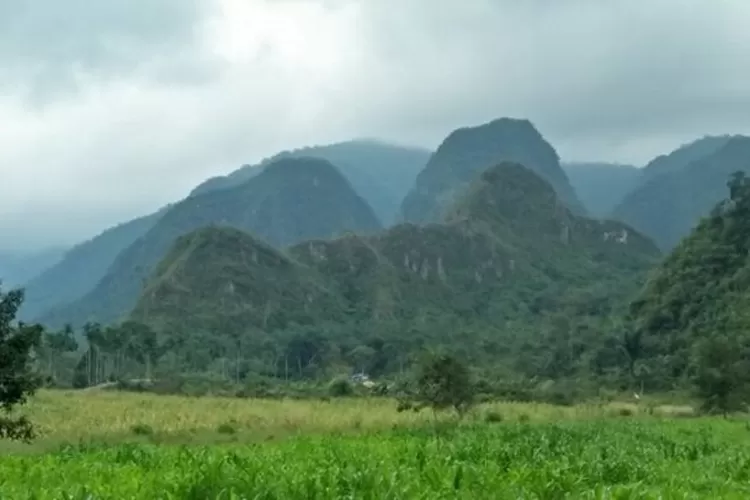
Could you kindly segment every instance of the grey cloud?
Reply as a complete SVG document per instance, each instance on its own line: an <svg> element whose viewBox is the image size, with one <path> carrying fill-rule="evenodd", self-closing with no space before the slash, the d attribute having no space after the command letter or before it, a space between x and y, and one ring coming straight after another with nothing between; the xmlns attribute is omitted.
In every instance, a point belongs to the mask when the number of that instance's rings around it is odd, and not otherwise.
<svg viewBox="0 0 750 500"><path fill-rule="evenodd" d="M389 1L368 3L369 36L381 53L372 71L361 76L374 83L350 88L384 88L389 95L388 105L374 98L368 111L384 130L388 123L399 123L416 137L435 138L427 124L447 131L461 123L469 124L501 115L529 116L559 148L564 156L595 157L640 163L678 141L709 132L750 131L750 88L741 83L750 80L750 65L745 63L750 47L750 38L742 20L750 19L750 5L740 0L723 2L651 0L647 1L619 0L608 1L578 0L511 2L479 0L454 9L429 8L428 1L410 2L408 14L393 16Z"/></svg>
<svg viewBox="0 0 750 500"><path fill-rule="evenodd" d="M287 148L366 135L432 147L453 129L503 116L528 117L567 159L640 163L706 133L750 133L750 31L746 28L750 7L746 0L532 0L521 2L514 0L275 0L244 2L244 6L303 9L306 17L297 26L269 25L279 39L262 42L257 51L235 60L223 56L196 34L206 19L217 12L217 3L180 0L26 2L38 10L13 11L21 2L0 0L0 60L16 70L0 75L0 84L32 82L40 94L60 93L65 81L79 92L58 95L43 113L29 108L19 93L13 101L0 95L0 113L19 130L0 132L0 168L15 172L0 185L0 242L25 240L27 245L72 243L111 224L150 211L185 194L201 180ZM303 49L311 50L318 38L333 37L293 65L281 60L282 46L297 29L304 33ZM279 24L294 16L290 9L267 21ZM64 23L57 23L50 10L69 15ZM80 11L88 22L71 15ZM59 79L39 75L64 75Z"/></svg>
<svg viewBox="0 0 750 500"><path fill-rule="evenodd" d="M196 27L216 7L211 0L66 0L62 1L36 0L0 0L0 87L14 87L33 101L50 101L78 88L82 75L94 75L101 78L126 78L133 69L155 58L197 49L194 43ZM189 74L194 74L198 68L193 68ZM184 68L176 68L184 74Z"/></svg>

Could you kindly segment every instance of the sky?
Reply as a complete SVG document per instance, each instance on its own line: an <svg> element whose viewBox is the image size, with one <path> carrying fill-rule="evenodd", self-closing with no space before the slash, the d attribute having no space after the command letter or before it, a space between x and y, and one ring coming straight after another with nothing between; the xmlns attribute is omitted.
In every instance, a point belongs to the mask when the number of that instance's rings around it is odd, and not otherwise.
<svg viewBox="0 0 750 500"><path fill-rule="evenodd" d="M642 165L655 156L708 133L750 133L750 29L750 2L743 0L419 0L77 0L0 0L0 249L27 250L79 242L112 225L155 210L186 195L199 182L286 149L364 136L435 148L451 130L505 116L530 119L566 160L598 160Z"/></svg>

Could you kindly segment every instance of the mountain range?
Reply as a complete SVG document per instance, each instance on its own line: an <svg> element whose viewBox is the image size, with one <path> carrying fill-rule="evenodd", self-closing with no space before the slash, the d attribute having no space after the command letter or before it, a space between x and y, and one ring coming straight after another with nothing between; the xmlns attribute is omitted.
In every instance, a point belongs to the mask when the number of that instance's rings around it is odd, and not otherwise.
<svg viewBox="0 0 750 500"><path fill-rule="evenodd" d="M195 195L240 184L256 175L266 166L284 158L314 157L324 159L335 165L349 181L357 192L367 201L383 224L389 225L397 219L399 205L412 185L418 173L422 170L430 156L430 151L413 147L397 146L374 140L365 140L361 139L320 146L306 147L280 153L262 161L257 165L246 165L226 176L209 179L195 188L190 195Z"/></svg>
<svg viewBox="0 0 750 500"><path fill-rule="evenodd" d="M560 163L557 153L528 120L502 118L478 126L461 128L450 133L435 151L392 145L372 140L358 140L281 152L254 165L246 165L226 176L211 178L195 188L185 200L168 206L155 213L120 224L50 260L38 259L38 265L24 268L17 259L9 270L9 259L0 259L0 273L13 285L25 284L27 298L21 313L24 320L39 320L54 327L69 322L79 326L87 320L112 321L123 317L134 304L150 273L178 237L208 225L231 226L251 233L276 249L311 238L335 237L347 229L365 234L389 227L401 220L422 225L444 224L467 189L490 166L505 162L524 164L552 187L560 200L576 216L588 213L597 218L620 220L656 242L661 249L669 252L723 196L725 180L731 172L749 168L744 158L750 158L750 139L740 136L707 136L654 159L643 168L603 163ZM328 190L316 188L316 175L302 175L299 169L276 169L284 160L299 160L314 171L324 163L320 178L337 179ZM46 267L37 277L28 277Z"/></svg>
<svg viewBox="0 0 750 500"><path fill-rule="evenodd" d="M331 239L309 239L282 249L271 246L248 233L226 227L206 226L179 237L149 278L129 319L148 324L182 346L185 353L198 342L195 337L210 334L211 342L226 346L241 342L249 356L261 356L268 334L280 339L299 331L322 331L344 351L351 335L361 339L376 336L405 355L416 350L421 342L460 342L466 346L485 338L489 331L503 331L490 342L498 349L508 335L515 335L510 325L519 320L536 324L543 318L567 307L607 310L606 303L634 291L647 270L658 261L660 253L654 243L620 222L594 220L574 214L555 192L554 188L537 174L519 164L504 162L481 173L447 210L441 222L420 226L407 222L373 235L349 234ZM602 298L602 289L616 292Z"/></svg>
<svg viewBox="0 0 750 500"><path fill-rule="evenodd" d="M702 218L709 215L711 208L725 197L726 181L734 171L750 172L750 138L742 136L707 137L682 147L668 155L657 158L644 168L638 184L612 211L611 217L625 222L652 238L665 252L673 249L682 238L686 237Z"/></svg>
<svg viewBox="0 0 750 500"><path fill-rule="evenodd" d="M43 323L59 327L67 322L79 326L88 321L108 323L118 320L132 308L146 278L178 237L207 225L220 224L249 231L273 245L281 246L316 237L334 237L346 231L372 232L380 229L381 225L371 208L354 190L349 183L334 166L325 160L304 157L298 158L288 157L270 164L259 173L243 183L223 189L210 190L191 196L172 206L139 238L119 253L105 275L91 291L72 303L58 309L53 309L40 318Z"/></svg>

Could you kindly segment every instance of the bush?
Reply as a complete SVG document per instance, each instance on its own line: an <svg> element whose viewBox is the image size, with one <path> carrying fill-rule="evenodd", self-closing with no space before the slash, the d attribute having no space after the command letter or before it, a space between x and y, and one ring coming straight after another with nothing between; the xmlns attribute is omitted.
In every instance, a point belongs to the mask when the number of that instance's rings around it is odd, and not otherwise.
<svg viewBox="0 0 750 500"><path fill-rule="evenodd" d="M150 425L146 424L136 424L131 427L131 432L136 435L145 436L150 436L154 434L154 430Z"/></svg>
<svg viewBox="0 0 750 500"><path fill-rule="evenodd" d="M217 431L219 434L232 435L237 433L237 430L234 423L230 422L227 422L223 423L217 427Z"/></svg>
<svg viewBox="0 0 750 500"><path fill-rule="evenodd" d="M503 415L497 411L493 410L488 410L485 414L484 418L485 422L492 423L498 423L503 421L504 419Z"/></svg>
<svg viewBox="0 0 750 500"><path fill-rule="evenodd" d="M328 392L331 397L345 397L350 396L354 393L354 389L351 383L348 379L343 377L339 377L331 381L328 387Z"/></svg>

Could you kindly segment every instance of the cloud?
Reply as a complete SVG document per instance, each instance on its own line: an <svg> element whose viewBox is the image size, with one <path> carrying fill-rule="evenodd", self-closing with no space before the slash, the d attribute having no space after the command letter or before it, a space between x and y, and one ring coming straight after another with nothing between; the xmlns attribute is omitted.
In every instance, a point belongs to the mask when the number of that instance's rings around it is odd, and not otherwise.
<svg viewBox="0 0 750 500"><path fill-rule="evenodd" d="M56 1L38 0L0 0L0 59L3 63L0 75L0 85L13 88L31 102L42 103L76 90L82 75L110 78L126 78L146 61L157 59L166 54L194 53L200 50L194 43L196 29L211 10L212 3L198 0L111 0L103 1L77 0ZM184 69L177 74L184 76Z"/></svg>
<svg viewBox="0 0 750 500"><path fill-rule="evenodd" d="M750 132L750 64L750 33L742 22L750 17L750 5L743 1L611 0L505 1L393 0L132 0L51 2L0 0L0 171L0 247L73 243L106 227L180 198L201 180L287 148L366 135L434 147L453 129L503 116L529 117L565 158L644 163L650 158L705 133Z"/></svg>

